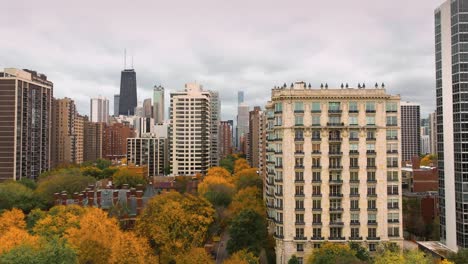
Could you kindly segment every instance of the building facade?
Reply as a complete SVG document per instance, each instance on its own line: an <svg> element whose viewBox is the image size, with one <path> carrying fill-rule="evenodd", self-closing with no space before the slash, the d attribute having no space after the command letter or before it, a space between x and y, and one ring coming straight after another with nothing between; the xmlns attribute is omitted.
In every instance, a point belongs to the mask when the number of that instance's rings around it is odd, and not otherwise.
<svg viewBox="0 0 468 264"><path fill-rule="evenodd" d="M0 174L0 181L5 180L19 180L23 178L36 179L41 173L50 170L50 148L51 126L51 115L53 88L53 83L43 74L39 74L35 71L6 68L0 75Z"/></svg>
<svg viewBox="0 0 468 264"><path fill-rule="evenodd" d="M430 153L435 154L437 153L437 123L436 114L435 112L429 114L429 127L430 145Z"/></svg>
<svg viewBox="0 0 468 264"><path fill-rule="evenodd" d="M134 115L134 111L137 106L137 86L136 73L134 69L126 69L121 72L120 94L119 97L119 115Z"/></svg>
<svg viewBox="0 0 468 264"><path fill-rule="evenodd" d="M246 154L247 152L247 144L249 129L249 106L244 103L241 103L238 107L237 123L236 134L236 141L237 151Z"/></svg>
<svg viewBox="0 0 468 264"><path fill-rule="evenodd" d="M167 138L157 138L149 136L145 136L138 138L127 138L127 160L128 164L142 166L146 165L148 168L146 176L163 176L167 165Z"/></svg>
<svg viewBox="0 0 468 264"><path fill-rule="evenodd" d="M114 116L119 116L119 106L120 96L119 94L115 94L114 97Z"/></svg>
<svg viewBox="0 0 468 264"><path fill-rule="evenodd" d="M401 123L402 145L402 153L401 153L403 161L411 161L414 156L419 156L421 152L421 125L420 108L420 104L413 103L407 102L401 102Z"/></svg>
<svg viewBox="0 0 468 264"><path fill-rule="evenodd" d="M468 70L465 66L468 61L466 54L468 43L467 35L468 29L465 23L468 10L468 0L448 0L435 10L435 25L436 89L437 141L439 181L440 216L440 230L441 242L451 249L468 248L468 187L468 159L466 155L468 145L466 116L467 104L465 93L468 89Z"/></svg>
<svg viewBox="0 0 468 264"><path fill-rule="evenodd" d="M183 175L190 176L199 173L204 174L211 167L212 157L212 136L211 138L213 120L212 115L212 105L211 100L212 92L203 90L201 84L191 83L187 83L184 91L171 93L169 136L171 141L169 149L172 168L172 173L176 175Z"/></svg>
<svg viewBox="0 0 468 264"><path fill-rule="evenodd" d="M259 106L255 106L253 110L249 112L249 131L248 135L249 139L247 140L248 144L248 150L246 154L247 159L251 167L260 168L260 162L262 159L262 154L266 146L264 139L264 135L265 131L264 126L266 121L265 116L263 112Z"/></svg>
<svg viewBox="0 0 468 264"><path fill-rule="evenodd" d="M93 122L101 122L108 123L109 121L109 101L107 98L99 96L99 97L90 99L90 121Z"/></svg>
<svg viewBox="0 0 468 264"><path fill-rule="evenodd" d="M276 249L277 263L287 263L293 254L302 259L323 242L341 242L354 241L362 243L373 252L379 242L390 241L402 244L401 205L400 106L400 97L387 94L383 88L369 89L348 88L344 89L315 89L307 88L304 82L299 82L290 87L273 88L271 100L266 106L267 124L267 173L265 195L270 222L276 241Z"/></svg>
<svg viewBox="0 0 468 264"><path fill-rule="evenodd" d="M143 103L144 117L148 118L152 118L153 113L152 109L151 98L148 98L144 100Z"/></svg>
<svg viewBox="0 0 468 264"><path fill-rule="evenodd" d="M229 120L225 121L221 121L220 123L219 134L219 140L220 146L219 151L220 159L222 159L233 153L233 146L232 142L233 134L233 129L234 125L233 120Z"/></svg>
<svg viewBox="0 0 468 264"><path fill-rule="evenodd" d="M126 157L127 151L127 139L135 137L134 129L129 126L129 124L119 123L115 123L111 125L105 126L103 136L103 147L102 154L103 158L110 160L118 160Z"/></svg>
<svg viewBox="0 0 468 264"><path fill-rule="evenodd" d="M105 123L98 123L90 122L86 120L84 123L84 161L95 161L99 159L103 158L103 139L104 129Z"/></svg>
<svg viewBox="0 0 468 264"><path fill-rule="evenodd" d="M211 166L218 166L219 164L219 129L220 123L221 107L221 103L219 97L219 93L216 91L210 91L211 95L211 118L212 122L211 127L211 136L210 134L211 140Z"/></svg>
<svg viewBox="0 0 468 264"><path fill-rule="evenodd" d="M73 100L69 98L57 99L54 98L52 104L52 122L51 145L51 169L61 165L72 164L80 164L83 160L83 118L78 116L75 104Z"/></svg>
<svg viewBox="0 0 468 264"><path fill-rule="evenodd" d="M155 123L157 124L161 124L164 122L165 116L165 101L164 103L165 98L165 94L164 87L160 86L154 86L153 91L153 118L155 119Z"/></svg>

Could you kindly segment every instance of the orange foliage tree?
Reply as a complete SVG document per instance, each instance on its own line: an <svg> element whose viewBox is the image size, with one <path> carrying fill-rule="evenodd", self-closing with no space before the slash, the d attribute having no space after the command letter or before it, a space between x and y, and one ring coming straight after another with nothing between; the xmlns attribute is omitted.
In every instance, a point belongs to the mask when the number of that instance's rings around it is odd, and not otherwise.
<svg viewBox="0 0 468 264"><path fill-rule="evenodd" d="M240 172L241 171L245 169L249 169L250 167L247 161L248 160L242 159L244 158L240 158L236 160L235 159L234 168L234 173Z"/></svg>
<svg viewBox="0 0 468 264"><path fill-rule="evenodd" d="M241 189L233 198L232 202L229 207L229 211L233 218L244 209L251 209L263 216L266 217L266 209L263 202L262 197L262 193L258 188L254 187L246 187L248 188Z"/></svg>

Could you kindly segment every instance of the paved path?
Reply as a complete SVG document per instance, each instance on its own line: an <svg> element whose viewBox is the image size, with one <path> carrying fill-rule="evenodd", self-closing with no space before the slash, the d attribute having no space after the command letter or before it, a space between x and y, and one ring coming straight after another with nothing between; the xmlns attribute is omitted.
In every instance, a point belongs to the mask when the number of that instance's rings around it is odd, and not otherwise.
<svg viewBox="0 0 468 264"><path fill-rule="evenodd" d="M224 260L228 257L228 253L226 248L227 246L227 242L230 238L228 231L224 231L222 235L221 236L220 242L218 245L217 253L216 264L222 264Z"/></svg>

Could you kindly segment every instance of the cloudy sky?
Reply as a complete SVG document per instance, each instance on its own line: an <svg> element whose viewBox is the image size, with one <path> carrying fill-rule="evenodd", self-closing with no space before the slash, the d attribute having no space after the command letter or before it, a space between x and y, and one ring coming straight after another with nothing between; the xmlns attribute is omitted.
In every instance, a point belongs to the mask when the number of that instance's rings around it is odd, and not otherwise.
<svg viewBox="0 0 468 264"><path fill-rule="evenodd" d="M375 82L385 82L388 92L401 95L404 100L421 102L423 116L435 109L433 11L443 0L404 0L382 1L369 0L305 1L247 0L225 1L214 0L182 1L143 0L81 1L47 1L0 0L0 67L30 68L45 73L54 84L54 96L74 98L81 113L87 114L89 110L89 98L100 95L108 97L113 105L113 94L119 93L120 71L124 68L123 51L134 56L134 67L137 73L139 101L151 96L152 86L161 84L169 91L181 90L186 82L198 81L206 88L220 91L223 119L231 119L235 115L237 100L236 95L239 90L245 91L246 104L263 106L268 99L272 86L302 80L316 87L325 82L336 88L345 81L355 86L361 81L372 87Z"/></svg>

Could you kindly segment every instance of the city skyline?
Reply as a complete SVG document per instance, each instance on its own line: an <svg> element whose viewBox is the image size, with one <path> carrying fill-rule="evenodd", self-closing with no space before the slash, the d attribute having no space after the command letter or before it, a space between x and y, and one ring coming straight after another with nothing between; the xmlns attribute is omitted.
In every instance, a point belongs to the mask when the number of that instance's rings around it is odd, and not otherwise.
<svg viewBox="0 0 468 264"><path fill-rule="evenodd" d="M365 9L359 8L351 3L343 2L340 9L335 10L332 3L320 3L320 15L313 14L314 3L300 2L292 6L285 3L274 3L265 11L261 2L250 5L240 2L232 3L232 12L215 12L211 9L226 9L218 3L203 2L193 6L190 2L178 11L172 4L141 3L147 8L124 6L117 2L110 13L113 17L123 12L130 13L129 19L119 22L98 14L108 6L105 2L95 4L95 11L91 12L73 4L68 10L63 3L45 4L37 8L41 10L41 22L37 23L36 14L28 10L23 10L21 2L9 2L4 10L13 10L7 13L0 12L0 21L7 25L13 14L21 14L23 22L0 29L0 33L9 35L16 31L25 32L26 39L38 43L48 43L28 46L14 40L0 44L3 51L0 68L8 67L31 68L46 73L55 84L54 97L74 97L79 113L89 114L89 98L101 94L109 99L119 92L119 73L124 68L123 55L125 47L129 57L134 56L134 67L138 74L138 101L151 97L153 85L158 84L167 87L166 93L170 94L187 82L196 81L219 92L223 103L222 120L233 119L237 104L237 92L244 89L246 104L264 106L272 87L286 82L309 81L316 87L325 82L334 87L347 82L351 85L364 82L368 85L384 82L389 93L402 95L403 100L417 102L422 105L421 114L425 116L435 109L435 83L433 79L434 57L433 38L433 10L440 4L439 0L405 2L405 10L399 10L399 2L385 3L375 3L364 0ZM187 27L193 12L188 10L198 10L199 22ZM90 20L77 24L73 22L86 11ZM161 14L155 17L149 14L153 4L158 6ZM244 21L237 25L237 12L245 13ZM165 15L177 11L180 15L176 20ZM317 23L322 20L330 21L327 16L336 18L330 23ZM63 10L58 14L50 14L51 10ZM243 23L253 25L246 31ZM282 22L272 18L283 16ZM195 44L201 40L209 45ZM154 60L158 60L158 67L154 67ZM55 54L44 59L47 53ZM205 33L198 34L201 27ZM129 34L118 34L122 30ZM221 13L224 19L217 19ZM353 14L353 20L346 19Z"/></svg>

